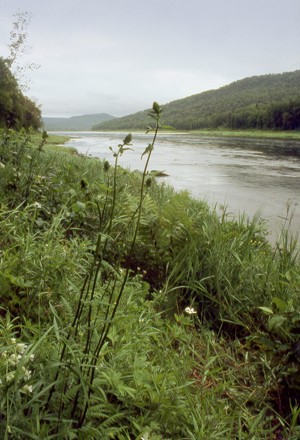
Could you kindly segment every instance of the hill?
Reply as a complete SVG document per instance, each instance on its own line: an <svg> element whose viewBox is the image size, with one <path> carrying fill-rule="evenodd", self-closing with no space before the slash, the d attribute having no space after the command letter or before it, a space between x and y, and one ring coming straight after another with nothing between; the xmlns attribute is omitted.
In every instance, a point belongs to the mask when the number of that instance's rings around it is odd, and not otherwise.
<svg viewBox="0 0 300 440"><path fill-rule="evenodd" d="M207 91L174 101L162 106L163 110L162 124L176 128L188 130L210 128L262 128L295 129L300 128L300 70L292 72L254 76L239 80L215 90ZM148 109L131 115L98 124L92 128L96 130L121 130L144 129L151 121L148 115Z"/></svg>
<svg viewBox="0 0 300 440"><path fill-rule="evenodd" d="M115 118L114 116L104 113L98 114L88 114L77 116L73 116L68 118L52 117L43 117L43 121L45 129L49 131L64 131L68 130L73 131L87 130L91 130L91 127L99 122L111 120Z"/></svg>

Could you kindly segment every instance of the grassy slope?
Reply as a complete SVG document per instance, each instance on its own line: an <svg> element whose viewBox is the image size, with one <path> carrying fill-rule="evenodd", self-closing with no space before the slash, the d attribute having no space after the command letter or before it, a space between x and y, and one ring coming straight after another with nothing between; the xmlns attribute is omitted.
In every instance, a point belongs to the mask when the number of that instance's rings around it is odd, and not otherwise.
<svg viewBox="0 0 300 440"><path fill-rule="evenodd" d="M39 438L70 438L128 439L147 437L151 439L260 439L299 438L297 392L299 365L294 351L295 333L299 328L299 308L300 268L294 249L285 233L275 249L269 247L259 224L227 221L225 213L221 219L202 202L191 199L185 192L175 193L171 188L151 183L144 198L140 229L134 254L128 260L141 176L118 169L114 215L111 221L114 169L107 170L99 160L76 156L46 145L40 154L15 134L8 139L1 139L0 150L2 169L0 187L2 205L0 211L0 278L2 293L0 370L2 375L0 435L9 439L7 425L15 438L27 438L27 432ZM90 395L91 404L85 424L79 428L69 421L77 390L86 390L84 355L89 303L78 325L76 338L69 336L67 355L63 363L60 351L73 319L84 280L95 257L95 250L99 229L104 257L96 289L92 313L96 338L105 321L103 313L110 296L112 304L127 267L131 269L120 304L98 359L95 382ZM54 383L56 388L49 402L49 391ZM14 364L12 356L19 353L20 359ZM192 315L185 311L187 306L193 307ZM21 343L30 344L22 352ZM79 393L79 408L84 395ZM31 354L35 355L34 364L30 359Z"/></svg>
<svg viewBox="0 0 300 440"><path fill-rule="evenodd" d="M216 130L212 129L202 130L187 130L161 129L160 133L168 133L180 136L182 134L191 134L197 136L225 137L235 137L239 138L241 137L250 138L283 139L300 140L300 132L295 130L296 131L272 130L260 130L256 129L250 130L230 130L220 129ZM145 132L145 130L131 130L132 133L138 133Z"/></svg>
<svg viewBox="0 0 300 440"><path fill-rule="evenodd" d="M224 130L220 129L218 130L195 130L188 132L197 135L211 136L222 137L244 137L257 138L278 139L287 139L300 140L300 131L286 131L256 130Z"/></svg>

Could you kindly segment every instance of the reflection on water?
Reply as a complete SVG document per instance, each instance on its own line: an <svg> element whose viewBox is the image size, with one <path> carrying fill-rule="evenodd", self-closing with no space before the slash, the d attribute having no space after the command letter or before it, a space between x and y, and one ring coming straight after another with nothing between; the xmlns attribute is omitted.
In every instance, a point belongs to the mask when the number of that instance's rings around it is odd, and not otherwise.
<svg viewBox="0 0 300 440"><path fill-rule="evenodd" d="M278 231L286 216L287 204L291 203L294 210L292 229L295 233L300 229L300 207L298 206L300 194L300 141L282 140L265 140L234 138L222 138L202 137L192 134L159 134L151 160L150 169L165 171L169 176L161 179L173 186L176 190L187 189L194 197L205 199L212 205L220 207L227 206L227 211L236 216L244 212L251 217L257 213L267 221L268 227L274 234ZM89 133L71 133L72 138L68 144L77 148L79 153L88 154L112 161L112 154L108 147L117 147L127 133ZM122 156L121 161L122 166L142 170L144 163L141 159L141 155L145 148L151 140L151 135L139 134L133 134L133 151L128 151Z"/></svg>

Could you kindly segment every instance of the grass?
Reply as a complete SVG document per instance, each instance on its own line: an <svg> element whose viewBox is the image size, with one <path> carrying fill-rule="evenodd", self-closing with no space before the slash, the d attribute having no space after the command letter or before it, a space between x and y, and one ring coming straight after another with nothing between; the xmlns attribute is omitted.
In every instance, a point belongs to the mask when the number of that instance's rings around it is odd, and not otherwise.
<svg viewBox="0 0 300 440"><path fill-rule="evenodd" d="M130 146L131 137L126 137L112 152L113 166L99 160L68 153L59 147L62 139L42 141L40 136L3 131L0 138L0 284L1 288L0 337L0 437L4 439L181 439L299 439L299 360L298 337L300 325L299 301L300 271L297 248L285 230L274 248L269 244L262 224L244 218L233 220L210 210L206 203L191 198L186 191L178 193L168 186L158 184L155 177L147 174L147 166L152 154L156 154L155 143L160 113L159 107L154 106L152 113L155 127L153 142L144 148L145 173L131 173L118 167L118 159Z"/></svg>
<svg viewBox="0 0 300 440"><path fill-rule="evenodd" d="M296 140L300 140L300 130L286 131L282 130L250 129L232 130L234 129L204 129L184 131L185 130L167 129L161 129L160 132L174 134L179 136L183 134L191 134L197 136L226 137L232 137L272 139L284 139ZM140 130L134 130L133 133L136 132L143 132Z"/></svg>
<svg viewBox="0 0 300 440"><path fill-rule="evenodd" d="M216 130L200 130L190 131L191 134L207 136L226 137L235 137L256 138L279 139L283 139L300 140L300 133L299 131L261 130L257 129L247 130L246 129L240 130L230 130L218 129Z"/></svg>

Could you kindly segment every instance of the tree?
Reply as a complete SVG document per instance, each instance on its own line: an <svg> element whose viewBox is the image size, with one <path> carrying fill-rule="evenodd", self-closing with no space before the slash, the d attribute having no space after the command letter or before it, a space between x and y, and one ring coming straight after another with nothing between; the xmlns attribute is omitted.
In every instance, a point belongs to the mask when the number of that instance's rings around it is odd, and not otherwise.
<svg viewBox="0 0 300 440"><path fill-rule="evenodd" d="M33 65L26 65L22 66L17 63L22 54L26 52L28 48L26 44L27 30L31 15L26 12L19 12L15 14L16 20L13 25L10 37L11 42L9 46L10 54L7 58L0 57L0 127L5 127L17 129L24 127L37 129L41 127L41 112L35 103L23 94L24 90L29 87L21 84L20 79L24 71L28 68L32 68ZM15 73L11 72L14 65L16 66L14 71Z"/></svg>
<svg viewBox="0 0 300 440"><path fill-rule="evenodd" d="M15 20L12 25L12 29L10 33L9 55L5 60L7 65L10 69L14 75L18 82L20 88L23 92L28 91L29 87L24 75L26 71L31 70L37 69L41 66L31 62L27 63L20 62L20 60L24 54L26 54L30 51L31 47L27 44L28 32L28 27L30 23L32 15L26 11L19 11L14 14Z"/></svg>
<svg viewBox="0 0 300 440"><path fill-rule="evenodd" d="M17 81L7 65L6 61L0 57L0 127L5 127L18 129L23 127L26 128L32 128L37 129L41 127L41 112L34 102L24 95L20 89Z"/></svg>

